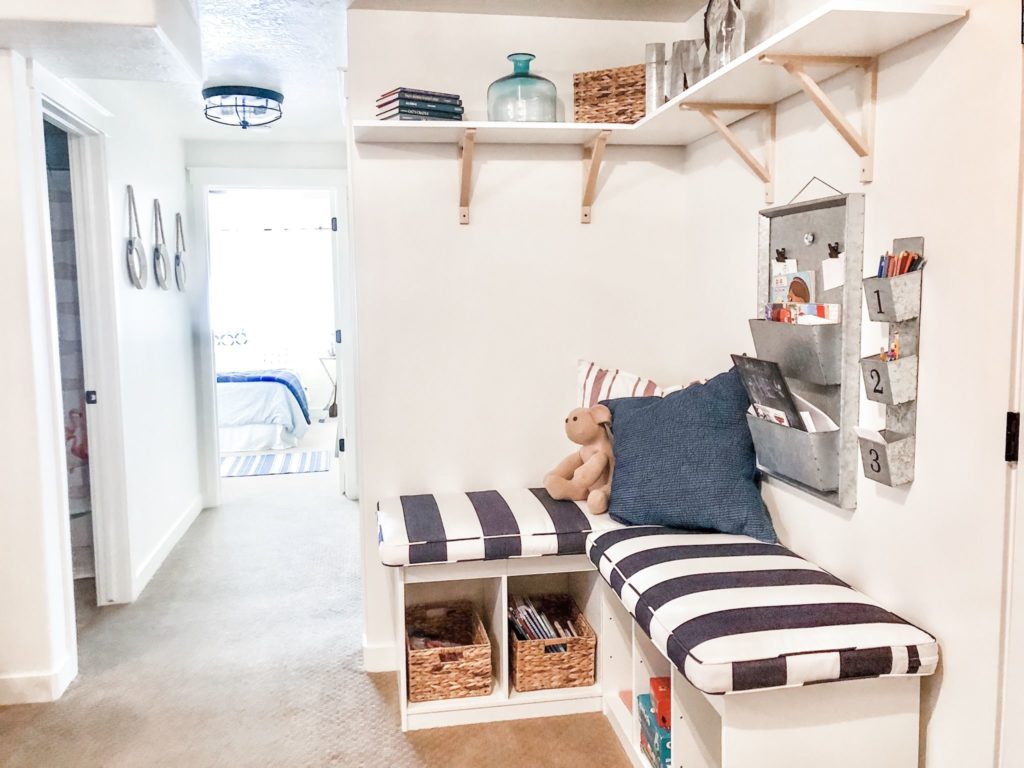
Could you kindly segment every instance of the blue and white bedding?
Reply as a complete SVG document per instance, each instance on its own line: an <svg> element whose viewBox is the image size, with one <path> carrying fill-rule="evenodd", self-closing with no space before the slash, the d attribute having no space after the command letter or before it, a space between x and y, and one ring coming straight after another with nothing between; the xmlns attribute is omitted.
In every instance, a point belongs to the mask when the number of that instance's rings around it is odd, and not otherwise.
<svg viewBox="0 0 1024 768"><path fill-rule="evenodd" d="M300 379L294 372L281 369L217 374L217 401L221 453L286 449L296 447L311 423L306 395Z"/></svg>

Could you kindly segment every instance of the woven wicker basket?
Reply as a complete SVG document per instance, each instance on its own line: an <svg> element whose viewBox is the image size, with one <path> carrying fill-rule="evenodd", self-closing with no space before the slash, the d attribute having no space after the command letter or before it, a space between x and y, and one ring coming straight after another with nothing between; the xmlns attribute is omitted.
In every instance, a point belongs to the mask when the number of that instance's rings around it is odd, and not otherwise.
<svg viewBox="0 0 1024 768"><path fill-rule="evenodd" d="M490 641L483 625L472 603L464 600L450 603L413 606L406 609L406 642L409 702L418 702L487 695L491 693L493 676ZM413 650L409 636L414 629L459 643L459 647Z"/></svg>
<svg viewBox="0 0 1024 768"><path fill-rule="evenodd" d="M630 66L574 74L574 121L580 123L635 123L646 115L645 98L646 84L645 65L639 64Z"/></svg>
<svg viewBox="0 0 1024 768"><path fill-rule="evenodd" d="M552 620L562 621L571 620L580 637L537 640L520 640L510 631L511 657L511 679L516 690L521 692L538 690L589 686L595 683L596 635L572 599L564 595L531 596L532 603ZM565 646L565 651L545 652L547 646Z"/></svg>

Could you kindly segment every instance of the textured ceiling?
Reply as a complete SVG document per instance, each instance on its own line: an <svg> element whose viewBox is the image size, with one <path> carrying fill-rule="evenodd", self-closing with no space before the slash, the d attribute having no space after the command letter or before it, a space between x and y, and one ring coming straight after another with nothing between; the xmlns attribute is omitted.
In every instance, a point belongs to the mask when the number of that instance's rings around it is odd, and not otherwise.
<svg viewBox="0 0 1024 768"><path fill-rule="evenodd" d="M124 112L133 104L145 104L167 116L165 121L182 137L189 140L290 141L342 142L344 138L342 89L339 70L345 61L345 0L191 0L191 9L197 16L201 38L203 75L201 83L181 83L80 81L81 87L116 114ZM205 121L201 88L214 85L245 85L271 88L284 93L283 118L272 126L246 131Z"/></svg>
<svg viewBox="0 0 1024 768"><path fill-rule="evenodd" d="M284 93L284 118L269 130L260 132L266 138L301 140L343 140L342 94L338 69L345 64L345 6L343 0L198 0L198 15L202 41L204 85L249 85L272 88ZM231 128L208 124L200 131L205 137L230 138Z"/></svg>

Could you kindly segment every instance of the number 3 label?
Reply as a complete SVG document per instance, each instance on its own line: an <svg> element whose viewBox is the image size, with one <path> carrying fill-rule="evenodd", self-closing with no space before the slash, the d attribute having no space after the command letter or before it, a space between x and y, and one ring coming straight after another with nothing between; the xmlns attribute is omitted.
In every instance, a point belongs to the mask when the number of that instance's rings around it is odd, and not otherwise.
<svg viewBox="0 0 1024 768"><path fill-rule="evenodd" d="M869 464L871 471L876 474L881 472L880 454L877 450L873 448L869 450L869 455L871 460Z"/></svg>

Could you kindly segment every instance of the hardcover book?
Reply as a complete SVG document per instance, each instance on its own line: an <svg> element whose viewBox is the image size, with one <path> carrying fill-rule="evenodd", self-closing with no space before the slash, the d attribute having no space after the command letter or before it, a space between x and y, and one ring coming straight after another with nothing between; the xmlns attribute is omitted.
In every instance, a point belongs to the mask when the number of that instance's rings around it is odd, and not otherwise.
<svg viewBox="0 0 1024 768"><path fill-rule="evenodd" d="M387 117L379 118L377 119L388 121L428 121L451 122L458 122L462 120L458 118L429 117L418 115L396 114Z"/></svg>
<svg viewBox="0 0 1024 768"><path fill-rule="evenodd" d="M815 272L808 270L774 275L771 279L770 302L777 303L811 304L815 302Z"/></svg>
<svg viewBox="0 0 1024 768"><path fill-rule="evenodd" d="M756 415L760 418L803 431L807 430L796 403L778 364L774 362L732 354L732 358Z"/></svg>
<svg viewBox="0 0 1024 768"><path fill-rule="evenodd" d="M397 108L406 108L428 110L448 113L461 114L464 112L464 108L459 105L421 100L417 100L402 98L396 98L383 103L378 103L377 106L381 111Z"/></svg>
<svg viewBox="0 0 1024 768"><path fill-rule="evenodd" d="M387 120L396 118L406 119L415 118L423 120L462 121L461 115L437 112L429 110L422 110L401 108L378 113L377 119L382 120Z"/></svg>
<svg viewBox="0 0 1024 768"><path fill-rule="evenodd" d="M795 324L832 324L841 322L841 304L805 304L783 303L768 303L765 308L765 319L774 322L783 322Z"/></svg>
<svg viewBox="0 0 1024 768"><path fill-rule="evenodd" d="M377 100L378 105L398 97L409 98L425 101L432 101L450 104L461 105L461 99L459 95L400 87L383 94Z"/></svg>

